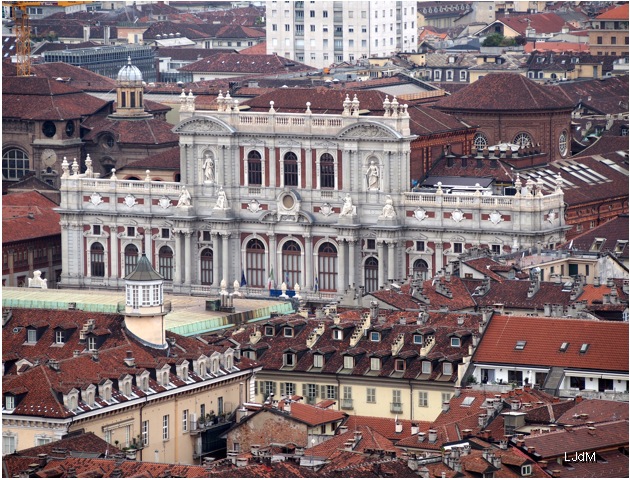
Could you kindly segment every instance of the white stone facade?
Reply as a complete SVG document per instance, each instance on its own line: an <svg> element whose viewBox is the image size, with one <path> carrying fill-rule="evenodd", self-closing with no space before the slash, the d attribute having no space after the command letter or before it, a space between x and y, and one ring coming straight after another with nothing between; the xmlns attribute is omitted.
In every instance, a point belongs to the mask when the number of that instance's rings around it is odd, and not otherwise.
<svg viewBox="0 0 630 480"><path fill-rule="evenodd" d="M398 51L411 52L417 49L416 1L406 1L376 0L347 2L339 1L293 1L289 2L277 1L266 2L267 31L267 54L275 54L298 61L317 68L327 67L334 63L358 61L360 58L387 57Z"/></svg>
<svg viewBox="0 0 630 480"><path fill-rule="evenodd" d="M248 295L267 295L269 287L300 284L303 294L333 298L353 287L372 291L386 284L388 279L403 279L417 271L428 278L473 246L489 246L502 253L564 241L564 206L562 188L543 192L542 184L517 185L517 196L482 195L480 191L454 194L410 192L410 128L406 106L386 100L385 116L359 116L360 100L345 98L343 114L312 114L308 104L303 113L276 113L272 105L268 112L239 111L237 101L220 95L218 111L195 111L194 98L183 95L179 124L173 130L180 135L182 184L152 181L149 173L144 181L93 178L92 173L79 174L76 167L63 166L61 215L63 255L62 285L77 287L123 288L122 278L133 266L133 252L145 252L157 270L166 278L165 289L183 293L218 292L222 278L229 284L244 277ZM209 158L213 159L211 176L204 166Z"/></svg>

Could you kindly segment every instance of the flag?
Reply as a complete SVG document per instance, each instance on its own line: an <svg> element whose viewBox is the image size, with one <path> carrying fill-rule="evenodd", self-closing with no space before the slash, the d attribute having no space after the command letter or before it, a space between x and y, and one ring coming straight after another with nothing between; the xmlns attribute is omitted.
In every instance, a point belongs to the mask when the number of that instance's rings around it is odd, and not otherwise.
<svg viewBox="0 0 630 480"><path fill-rule="evenodd" d="M573 239L572 239L568 247L569 250L573 249L572 248L573 243Z"/></svg>
<svg viewBox="0 0 630 480"><path fill-rule="evenodd" d="M267 285L268 283L268 289L270 290L274 288L275 287L274 283L274 276L273 267L272 267L269 275Z"/></svg>
<svg viewBox="0 0 630 480"><path fill-rule="evenodd" d="M247 283L244 271L242 268L242 274L240 284L241 288L242 287L247 285Z"/></svg>

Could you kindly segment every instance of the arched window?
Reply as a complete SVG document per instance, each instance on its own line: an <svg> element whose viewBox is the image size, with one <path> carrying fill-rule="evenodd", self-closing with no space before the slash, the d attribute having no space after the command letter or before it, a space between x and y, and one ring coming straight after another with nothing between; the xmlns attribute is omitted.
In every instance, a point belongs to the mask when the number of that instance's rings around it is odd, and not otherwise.
<svg viewBox="0 0 630 480"><path fill-rule="evenodd" d="M320 158L320 184L321 188L334 188L335 186L334 164L334 160L331 154L325 153Z"/></svg>
<svg viewBox="0 0 630 480"><path fill-rule="evenodd" d="M326 242L321 245L318 252L318 277L319 289L325 291L336 291L337 289L336 281L338 273L338 260L337 251L334 245L330 242Z"/></svg>
<svg viewBox="0 0 630 480"><path fill-rule="evenodd" d="M365 292L368 293L378 290L378 272L379 264L378 260L374 257L369 257L365 262L364 266L365 288Z"/></svg>
<svg viewBox="0 0 630 480"><path fill-rule="evenodd" d="M159 251L159 273L165 280L172 281L173 277L173 253L171 248L167 246L162 246Z"/></svg>
<svg viewBox="0 0 630 480"><path fill-rule="evenodd" d="M298 186L298 163L297 156L292 152L288 152L284 157L284 186Z"/></svg>
<svg viewBox="0 0 630 480"><path fill-rule="evenodd" d="M2 163L3 178L9 180L17 180L24 176L29 170L29 158L25 151L18 149L9 149L3 152Z"/></svg>
<svg viewBox="0 0 630 480"><path fill-rule="evenodd" d="M125 276L129 275L135 268L137 264L138 258L138 249L135 245L131 244L125 247L124 254L125 272Z"/></svg>
<svg viewBox="0 0 630 480"><path fill-rule="evenodd" d="M487 147L488 145L488 140L486 136L482 133L478 132L479 133L476 133L473 139L473 143L476 149L483 149Z"/></svg>
<svg viewBox="0 0 630 480"><path fill-rule="evenodd" d="M248 185L262 185L262 162L260 153L254 150L249 153L247 161L248 163Z"/></svg>
<svg viewBox="0 0 630 480"><path fill-rule="evenodd" d="M427 262L421 259L419 259L414 262L413 267L413 274L414 278L419 278L423 280L427 279L428 270L428 266Z"/></svg>
<svg viewBox="0 0 630 480"><path fill-rule="evenodd" d="M559 137L559 141L558 143L559 149L561 156L565 157L568 151L568 146L567 133L566 131L562 131Z"/></svg>
<svg viewBox="0 0 630 480"><path fill-rule="evenodd" d="M213 282L213 250L206 248L201 253L200 259L201 267L201 285L211 285Z"/></svg>
<svg viewBox="0 0 630 480"><path fill-rule="evenodd" d="M526 133L522 132L515 136L513 143L520 146L524 147L528 147L532 145L532 139L530 135Z"/></svg>
<svg viewBox="0 0 630 480"><path fill-rule="evenodd" d="M287 282L287 287L291 289L297 283L301 283L301 247L294 241L287 241L282 248L283 281Z"/></svg>
<svg viewBox="0 0 630 480"><path fill-rule="evenodd" d="M104 249L102 243L96 242L91 245L90 251L91 271L91 277L104 277L105 275Z"/></svg>
<svg viewBox="0 0 630 480"><path fill-rule="evenodd" d="M253 239L248 242L246 249L246 273L249 286L254 287L265 287L265 269L264 264L265 248L262 242L257 239Z"/></svg>

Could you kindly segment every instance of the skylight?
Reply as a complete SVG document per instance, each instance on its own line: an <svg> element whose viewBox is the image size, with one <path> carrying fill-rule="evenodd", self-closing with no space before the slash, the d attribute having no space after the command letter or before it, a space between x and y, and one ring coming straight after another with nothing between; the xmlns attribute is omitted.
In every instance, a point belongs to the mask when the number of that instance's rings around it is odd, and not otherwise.
<svg viewBox="0 0 630 480"><path fill-rule="evenodd" d="M527 342L525 341L517 341L516 344L515 349L518 350L524 350L525 346Z"/></svg>
<svg viewBox="0 0 630 480"><path fill-rule="evenodd" d="M586 343L582 344L582 345L580 349L580 353L586 353L590 345L591 344Z"/></svg>
<svg viewBox="0 0 630 480"><path fill-rule="evenodd" d="M475 399L475 397L465 397L461 404L461 407L470 407L474 401Z"/></svg>
<svg viewBox="0 0 630 480"><path fill-rule="evenodd" d="M561 345L559 350L562 352L566 352L567 348L568 350L569 342L563 342Z"/></svg>

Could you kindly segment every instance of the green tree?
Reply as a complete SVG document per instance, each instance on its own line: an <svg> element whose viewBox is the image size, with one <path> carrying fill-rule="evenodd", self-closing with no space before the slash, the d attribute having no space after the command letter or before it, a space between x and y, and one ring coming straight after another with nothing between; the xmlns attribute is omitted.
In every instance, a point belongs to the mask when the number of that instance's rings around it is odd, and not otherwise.
<svg viewBox="0 0 630 480"><path fill-rule="evenodd" d="M482 44L482 46L487 47L491 47L500 46L502 41L504 40L504 36L499 33L495 33L490 35L485 38Z"/></svg>

